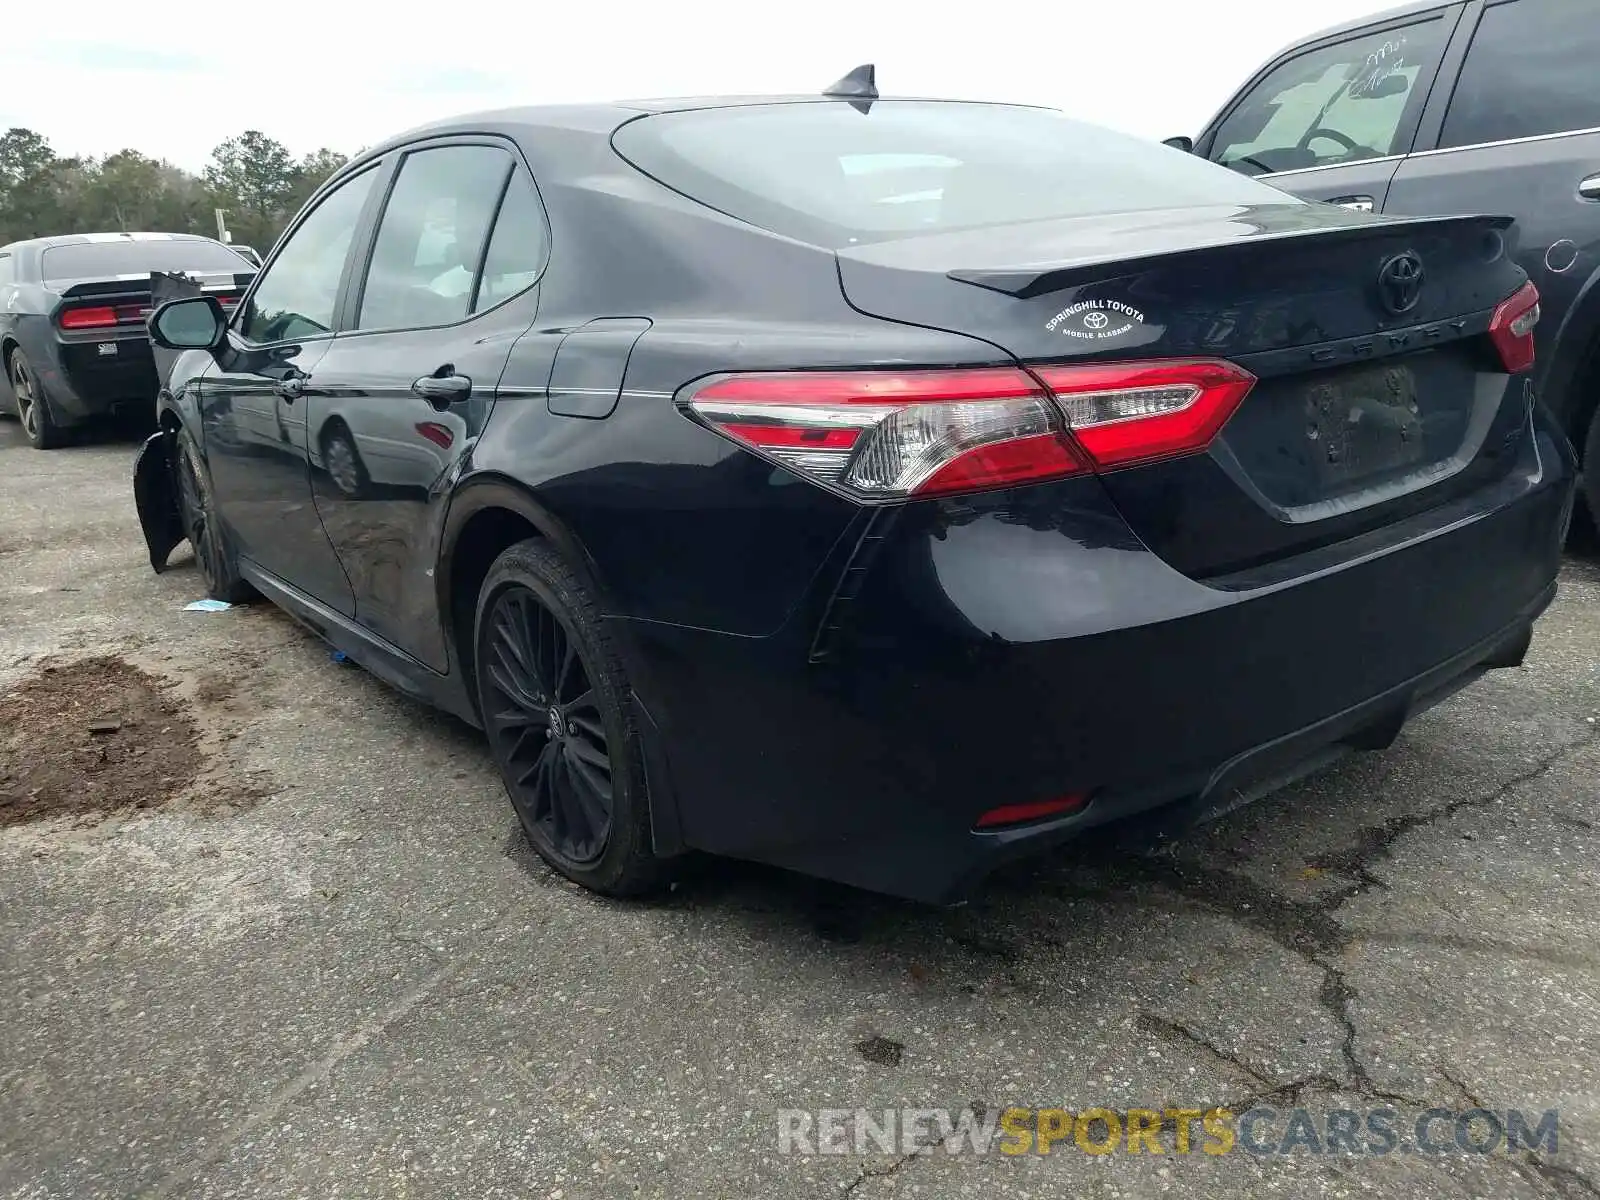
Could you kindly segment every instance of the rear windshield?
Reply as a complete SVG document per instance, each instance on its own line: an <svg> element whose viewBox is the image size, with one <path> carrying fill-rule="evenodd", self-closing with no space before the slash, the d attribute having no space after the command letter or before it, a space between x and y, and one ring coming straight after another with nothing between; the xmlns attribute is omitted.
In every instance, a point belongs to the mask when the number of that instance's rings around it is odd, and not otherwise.
<svg viewBox="0 0 1600 1200"><path fill-rule="evenodd" d="M41 258L41 276L47 280L84 279L148 273L152 271L245 272L256 270L255 266L220 243L202 240L131 239L111 242L96 242L61 245L44 249Z"/></svg>
<svg viewBox="0 0 1600 1200"><path fill-rule="evenodd" d="M919 101L879 101L863 112L847 102L777 103L657 114L632 121L615 132L613 145L625 159L660 182L712 208L780 234L835 247L952 230L1056 218L1191 206L1301 203L1286 194L1175 149L1070 119L1054 111L1013 106Z"/></svg>

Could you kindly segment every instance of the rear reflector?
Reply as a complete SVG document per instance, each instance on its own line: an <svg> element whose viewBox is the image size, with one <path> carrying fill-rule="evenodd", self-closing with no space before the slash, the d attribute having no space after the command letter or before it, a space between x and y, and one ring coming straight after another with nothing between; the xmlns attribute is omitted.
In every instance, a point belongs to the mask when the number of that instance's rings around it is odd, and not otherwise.
<svg viewBox="0 0 1600 1200"><path fill-rule="evenodd" d="M1087 804L1088 794L1077 793L1067 795L1053 800L1004 806L989 810L979 817L974 827L978 829L991 829L1041 820L1050 817L1063 815L1080 810Z"/></svg>
<svg viewBox="0 0 1600 1200"><path fill-rule="evenodd" d="M1489 334L1498 351L1507 372L1514 374L1532 369L1535 359L1534 332L1541 315L1540 296L1534 284L1530 282L1497 307L1491 319Z"/></svg>
<svg viewBox="0 0 1600 1200"><path fill-rule="evenodd" d="M1046 480L1204 449L1254 384L1254 376L1226 362L1180 360L1043 368L1030 372L1014 368L895 371L757 373L717 377L693 390L684 402L688 410L718 432L820 484L869 500L959 494Z"/></svg>
<svg viewBox="0 0 1600 1200"><path fill-rule="evenodd" d="M110 307L87 307L65 310L60 314L59 323L63 329L78 329L107 327L117 325L119 320L117 309Z"/></svg>

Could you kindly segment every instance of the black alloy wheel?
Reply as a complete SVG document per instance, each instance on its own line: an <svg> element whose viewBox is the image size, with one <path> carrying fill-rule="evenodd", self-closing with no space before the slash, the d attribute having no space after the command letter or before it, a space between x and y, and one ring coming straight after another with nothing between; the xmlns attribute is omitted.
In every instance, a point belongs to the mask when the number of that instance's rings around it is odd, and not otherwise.
<svg viewBox="0 0 1600 1200"><path fill-rule="evenodd" d="M473 660L479 712L511 802L530 844L553 869L588 888L609 895L630 897L655 888L665 870L655 853L642 746L633 718L631 687L595 597L556 550L538 538L505 549L491 567L481 588L476 616Z"/></svg>
<svg viewBox="0 0 1600 1200"><path fill-rule="evenodd" d="M182 528L190 543L209 596L232 603L242 602L252 597L254 591L242 581L218 516L208 476L192 440L185 430L175 435L172 451L172 467Z"/></svg>
<svg viewBox="0 0 1600 1200"><path fill-rule="evenodd" d="M591 865L603 854L611 830L613 806L613 769L599 699L573 635L530 589L513 584L498 593L488 611L488 658L482 665L485 693L491 704L484 715L504 768L511 797L525 823L538 832L541 847L572 868Z"/></svg>

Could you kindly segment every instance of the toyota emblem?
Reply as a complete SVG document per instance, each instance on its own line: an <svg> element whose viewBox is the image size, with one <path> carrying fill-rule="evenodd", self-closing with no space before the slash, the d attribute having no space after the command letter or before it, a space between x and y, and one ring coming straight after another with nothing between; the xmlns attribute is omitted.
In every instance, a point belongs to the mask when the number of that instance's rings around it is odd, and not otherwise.
<svg viewBox="0 0 1600 1200"><path fill-rule="evenodd" d="M1380 268L1378 274L1378 294L1385 308L1394 315L1403 315L1417 306L1425 278L1424 266L1420 257L1414 251L1407 251L1387 259Z"/></svg>

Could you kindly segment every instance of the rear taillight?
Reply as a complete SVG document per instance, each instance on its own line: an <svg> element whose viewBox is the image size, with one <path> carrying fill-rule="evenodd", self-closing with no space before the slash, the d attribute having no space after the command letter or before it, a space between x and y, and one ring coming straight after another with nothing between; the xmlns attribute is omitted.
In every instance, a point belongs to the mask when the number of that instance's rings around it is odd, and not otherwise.
<svg viewBox="0 0 1600 1200"><path fill-rule="evenodd" d="M1531 369L1535 360L1534 330L1541 316L1540 296L1534 284L1530 282L1496 308L1491 320L1489 334L1508 373L1518 373Z"/></svg>
<svg viewBox="0 0 1600 1200"><path fill-rule="evenodd" d="M1016 368L905 372L887 371L766 373L726 376L695 389L687 406L705 422L736 441L815 480L869 498L888 498L969 491L1077 473L1087 465L1065 435L1064 421L1038 382Z"/></svg>
<svg viewBox="0 0 1600 1200"><path fill-rule="evenodd" d="M65 310L60 314L59 323L63 329L83 329L115 326L119 322L118 311L112 307L84 307Z"/></svg>
<svg viewBox="0 0 1600 1200"><path fill-rule="evenodd" d="M1221 361L1196 360L1097 364L1039 369L1039 377L1048 385L1065 412L1075 439L1098 468L1107 469L1198 451L1207 447L1255 384L1255 377L1237 366Z"/></svg>
<svg viewBox="0 0 1600 1200"><path fill-rule="evenodd" d="M1032 373L1012 368L897 371L755 373L718 377L692 391L685 404L699 419L744 446L815 481L868 500L962 493L1051 479L1204 449L1255 382L1253 377L1231 364L1208 361L1171 361L1042 368Z"/></svg>

